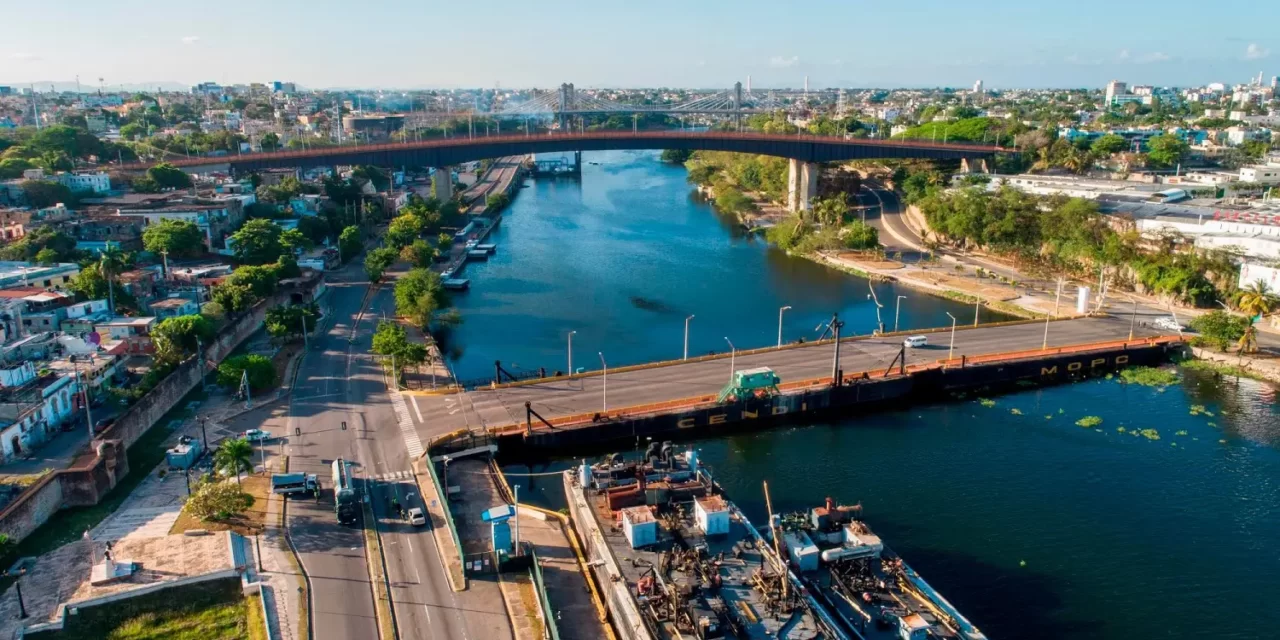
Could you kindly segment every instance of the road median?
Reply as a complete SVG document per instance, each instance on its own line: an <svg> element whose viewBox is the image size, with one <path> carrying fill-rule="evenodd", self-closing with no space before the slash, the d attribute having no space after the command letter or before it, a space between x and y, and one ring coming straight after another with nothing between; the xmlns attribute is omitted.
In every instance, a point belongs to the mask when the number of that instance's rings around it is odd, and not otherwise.
<svg viewBox="0 0 1280 640"><path fill-rule="evenodd" d="M365 500L363 504L365 548L366 560L375 603L375 611L381 640L394 640L398 638L387 575L385 559L382 548L378 523L369 500Z"/></svg>

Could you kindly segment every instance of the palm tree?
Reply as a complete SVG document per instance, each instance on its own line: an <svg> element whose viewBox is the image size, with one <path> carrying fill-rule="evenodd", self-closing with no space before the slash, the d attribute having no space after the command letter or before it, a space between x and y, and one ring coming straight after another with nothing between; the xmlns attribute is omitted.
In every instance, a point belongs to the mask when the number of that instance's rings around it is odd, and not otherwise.
<svg viewBox="0 0 1280 640"><path fill-rule="evenodd" d="M109 243L106 247L102 250L99 263L102 274L107 283L109 302L109 311L115 316L114 295L114 277L123 267L124 262L123 258L123 254L119 248Z"/></svg>
<svg viewBox="0 0 1280 640"><path fill-rule="evenodd" d="M224 440L215 453L214 458L215 467L219 470L231 473L235 473L238 485L241 483L240 476L241 471L249 471L253 469L252 461L253 449L247 438Z"/></svg>
<svg viewBox="0 0 1280 640"><path fill-rule="evenodd" d="M1257 351L1257 337L1256 320L1269 313L1277 307L1277 297L1263 280L1257 280L1248 287L1241 291L1237 300L1237 307L1250 318L1250 324L1238 342L1240 353L1252 353Z"/></svg>

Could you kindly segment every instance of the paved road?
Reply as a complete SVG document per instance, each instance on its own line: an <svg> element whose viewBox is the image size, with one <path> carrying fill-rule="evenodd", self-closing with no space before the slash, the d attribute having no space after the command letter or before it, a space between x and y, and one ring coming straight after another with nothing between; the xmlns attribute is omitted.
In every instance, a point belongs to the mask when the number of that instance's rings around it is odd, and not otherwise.
<svg viewBox="0 0 1280 640"><path fill-rule="evenodd" d="M388 286L371 299L368 310L357 320L366 285L358 259L349 268L328 278L332 323L325 335L316 340L301 365L297 384L285 406L246 414L235 422L236 429L259 427L286 438L291 470L317 473L325 489L320 501L290 501L288 527L312 583L313 630L317 640L379 637L362 527L338 525L333 508L330 464L341 456L356 463L356 474L372 497L382 537L400 638L453 638L495 640L511 636L504 614L495 621L491 611L467 598L489 598L491 594L454 594L447 583L433 536L424 529L404 527L388 516L389 495L398 491L405 505L420 506L409 470L411 457L421 454L421 444L402 430L380 367L369 354L374 323L384 310L390 314L395 302ZM355 339L348 342L355 326Z"/></svg>
<svg viewBox="0 0 1280 640"><path fill-rule="evenodd" d="M727 383L732 369L769 366L786 382L831 375L833 346L816 345L740 357L688 363L619 373L576 380L566 380L495 390L484 389L453 396L414 396L411 401L419 412L430 419L419 421L421 431L432 434L480 424L491 427L525 422L525 402L545 418L599 411L605 407L607 383L607 407L611 409L716 393ZM1044 322L1003 327L958 329L955 334L955 357L1041 348L1044 338ZM1130 322L1123 318L1094 318L1050 322L1049 347L1123 339L1128 338ZM841 367L846 373L885 368L899 354L901 338L882 337L841 343ZM908 350L908 364L933 362L948 356L949 333L930 334L928 347ZM1140 326L1134 329L1138 338L1156 334Z"/></svg>

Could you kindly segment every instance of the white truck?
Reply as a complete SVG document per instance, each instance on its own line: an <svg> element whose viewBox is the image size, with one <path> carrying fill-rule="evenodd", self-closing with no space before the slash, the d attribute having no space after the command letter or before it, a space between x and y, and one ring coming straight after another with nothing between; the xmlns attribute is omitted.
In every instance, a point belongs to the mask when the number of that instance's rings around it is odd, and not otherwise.
<svg viewBox="0 0 1280 640"><path fill-rule="evenodd" d="M295 473L278 473L271 475L272 493L286 496L298 494L316 496L320 490L316 474Z"/></svg>

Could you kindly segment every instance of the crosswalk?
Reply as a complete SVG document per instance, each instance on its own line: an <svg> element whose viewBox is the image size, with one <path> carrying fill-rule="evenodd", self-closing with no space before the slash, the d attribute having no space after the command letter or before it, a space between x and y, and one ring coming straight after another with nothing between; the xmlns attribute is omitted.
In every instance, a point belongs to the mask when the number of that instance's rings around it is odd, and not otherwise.
<svg viewBox="0 0 1280 640"><path fill-rule="evenodd" d="M416 460L424 453L424 449L402 394L397 390L392 389L390 393L391 402L402 434L407 453L411 460Z"/></svg>
<svg viewBox="0 0 1280 640"><path fill-rule="evenodd" d="M414 472L407 470L402 470L379 474L372 476L372 479L379 481L389 481L414 480Z"/></svg>

